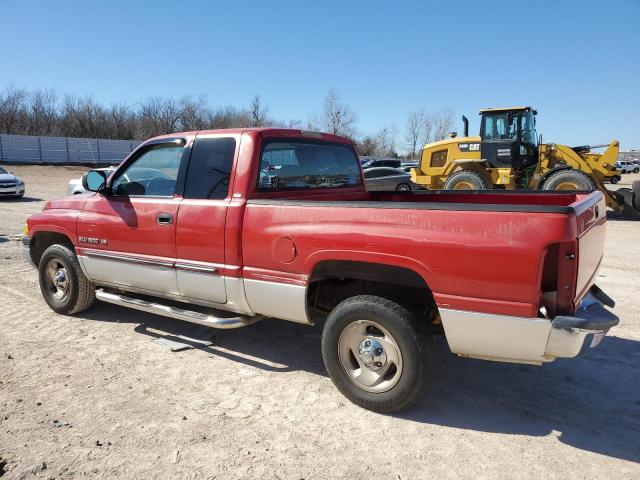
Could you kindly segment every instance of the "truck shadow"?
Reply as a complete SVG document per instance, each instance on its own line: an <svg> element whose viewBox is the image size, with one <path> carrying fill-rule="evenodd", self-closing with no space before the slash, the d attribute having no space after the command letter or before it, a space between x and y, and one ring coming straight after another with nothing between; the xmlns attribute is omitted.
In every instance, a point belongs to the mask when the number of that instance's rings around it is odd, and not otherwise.
<svg viewBox="0 0 640 480"><path fill-rule="evenodd" d="M562 443L591 452L640 463L640 342L611 336L605 338L599 347L580 358L558 360L542 367L491 362L461 358L451 354L443 337L437 338L437 359L432 390L415 408L397 416L406 420L484 432L537 436L554 436Z"/></svg>
<svg viewBox="0 0 640 480"><path fill-rule="evenodd" d="M395 416L406 421L438 425L481 432L536 436L554 436L561 442L580 449L640 463L640 342L613 336L606 337L598 348L578 359L558 360L542 367L492 362L460 358L450 353L444 337L438 335L435 342L436 358L433 381L429 393L414 407ZM179 321L101 303L86 314L86 318L102 321L116 321L136 324L135 331L153 338L177 339L180 335L203 340L215 336L212 346L193 345L199 350L268 371L285 372L301 370L326 377L320 350L321 326L310 327L269 318L239 330L215 330Z"/></svg>

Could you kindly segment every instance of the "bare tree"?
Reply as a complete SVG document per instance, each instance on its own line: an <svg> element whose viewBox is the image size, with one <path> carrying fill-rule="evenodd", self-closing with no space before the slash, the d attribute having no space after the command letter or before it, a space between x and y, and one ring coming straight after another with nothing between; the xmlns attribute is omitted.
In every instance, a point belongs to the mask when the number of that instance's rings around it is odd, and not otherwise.
<svg viewBox="0 0 640 480"><path fill-rule="evenodd" d="M7 133L23 133L20 129L27 126L23 124L24 117L28 115L26 109L26 103L28 95L25 89L18 89L12 86L8 86L0 96L0 131Z"/></svg>
<svg viewBox="0 0 640 480"><path fill-rule="evenodd" d="M125 104L114 104L109 109L110 120L111 126L108 138L123 139L131 139L135 138L136 134L138 118L135 112L130 107Z"/></svg>
<svg viewBox="0 0 640 480"><path fill-rule="evenodd" d="M415 110L409 113L407 120L406 135L405 137L409 151L409 158L416 158L416 151L420 143L425 140L425 128L427 124L427 116L423 108L419 110Z"/></svg>
<svg viewBox="0 0 640 480"><path fill-rule="evenodd" d="M452 130L454 123L454 114L452 110L448 108L443 110L438 111L433 115L433 119L434 141L445 139Z"/></svg>
<svg viewBox="0 0 640 480"><path fill-rule="evenodd" d="M366 136L356 143L356 145L358 154L362 156L372 156L376 155L380 148L377 138L372 136Z"/></svg>
<svg viewBox="0 0 640 480"><path fill-rule="evenodd" d="M32 135L55 135L58 124L57 96L54 90L46 89L42 90L37 90L29 95L29 119L25 133Z"/></svg>
<svg viewBox="0 0 640 480"><path fill-rule="evenodd" d="M389 126L384 126L376 135L376 139L378 146L376 153L376 155L380 156L391 157L397 157L398 155L395 148L396 142L397 130L395 126L387 127Z"/></svg>
<svg viewBox="0 0 640 480"><path fill-rule="evenodd" d="M268 122L267 117L268 108L263 105L260 95L256 95L253 99L251 105L250 111L251 115L251 126L256 127L261 127L265 126Z"/></svg>
<svg viewBox="0 0 640 480"><path fill-rule="evenodd" d="M354 136L356 118L354 113L349 106L341 102L340 97L337 91L332 88L324 99L324 108L321 123L322 128L329 133L350 137Z"/></svg>

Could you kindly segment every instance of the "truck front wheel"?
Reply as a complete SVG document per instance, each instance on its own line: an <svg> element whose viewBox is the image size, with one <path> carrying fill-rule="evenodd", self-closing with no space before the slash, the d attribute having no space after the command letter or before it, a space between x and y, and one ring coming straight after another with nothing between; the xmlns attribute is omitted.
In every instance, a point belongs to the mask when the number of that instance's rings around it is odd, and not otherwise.
<svg viewBox="0 0 640 480"><path fill-rule="evenodd" d="M421 322L403 306L378 296L360 295L345 300L332 311L325 324L322 336L322 353L325 366L334 384L350 401L365 408L381 412L395 412L406 408L419 398L430 381L433 348L430 334L425 321Z"/></svg>
<svg viewBox="0 0 640 480"><path fill-rule="evenodd" d="M74 314L89 308L95 299L95 285L86 278L81 269L76 255L71 246L55 244L45 250L39 262L39 281L42 294L45 300L52 310L60 314Z"/></svg>

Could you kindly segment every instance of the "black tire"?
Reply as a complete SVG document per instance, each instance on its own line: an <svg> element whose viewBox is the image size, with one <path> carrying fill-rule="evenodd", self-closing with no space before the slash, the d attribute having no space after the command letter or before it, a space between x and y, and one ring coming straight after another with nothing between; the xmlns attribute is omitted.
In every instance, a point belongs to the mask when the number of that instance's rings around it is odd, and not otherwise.
<svg viewBox="0 0 640 480"><path fill-rule="evenodd" d="M591 178L583 172L571 169L561 170L551 174L544 181L542 188L544 190L575 190L586 191L595 190L596 188L595 184ZM569 186L576 187L574 188L566 188Z"/></svg>
<svg viewBox="0 0 640 480"><path fill-rule="evenodd" d="M637 167L633 169L633 173L637 174L638 173L640 172L640 168Z"/></svg>
<svg viewBox="0 0 640 480"><path fill-rule="evenodd" d="M406 183L401 183L396 186L396 191L410 191L412 190L410 185Z"/></svg>
<svg viewBox="0 0 640 480"><path fill-rule="evenodd" d="M488 188L485 179L477 172L470 170L463 170L454 173L448 177L444 184L444 189L450 189L454 190L458 189L465 190L483 190Z"/></svg>
<svg viewBox="0 0 640 480"><path fill-rule="evenodd" d="M614 177L610 177L610 180L611 184L617 184L620 180L621 178L618 176L612 176Z"/></svg>
<svg viewBox="0 0 640 480"><path fill-rule="evenodd" d="M88 309L92 304L95 298L95 285L88 280L82 271L76 255L71 246L56 244L45 249L39 263L39 281L42 294L45 300L52 310L60 314L74 314ZM63 271L65 280L65 289L58 289L51 278L49 267L58 266L57 271ZM61 290L65 293L59 296Z"/></svg>
<svg viewBox="0 0 640 480"><path fill-rule="evenodd" d="M333 309L324 325L322 337L322 353L325 366L334 384L342 394L355 404L368 409L386 413L399 411L408 407L420 397L430 382L433 357L432 339L426 321L421 321L404 307L396 303L381 297L369 295L360 295L346 299ZM398 378L391 388L382 392L372 392L362 388L347 373L340 360L339 347L341 336L346 329L363 321L371 321L385 328L397 345L401 358L401 371L396 370Z"/></svg>
<svg viewBox="0 0 640 480"><path fill-rule="evenodd" d="M640 181L633 181L632 184L633 200L632 204L633 208L639 212L640 212Z"/></svg>

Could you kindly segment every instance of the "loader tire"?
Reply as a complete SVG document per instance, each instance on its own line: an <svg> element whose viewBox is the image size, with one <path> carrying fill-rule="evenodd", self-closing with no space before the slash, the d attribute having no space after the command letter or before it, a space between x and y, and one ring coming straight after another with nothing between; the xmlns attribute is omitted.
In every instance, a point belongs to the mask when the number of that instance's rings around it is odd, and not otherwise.
<svg viewBox="0 0 640 480"><path fill-rule="evenodd" d="M640 212L640 181L634 181L632 184L633 199L632 204L635 210L636 210Z"/></svg>
<svg viewBox="0 0 640 480"><path fill-rule="evenodd" d="M470 170L463 170L454 173L448 177L444 184L444 189L457 190L484 190L488 188L485 179L477 172Z"/></svg>
<svg viewBox="0 0 640 480"><path fill-rule="evenodd" d="M591 191L596 189L595 183L593 181L588 175L580 171L568 169L569 170L561 170L552 174L545 179L542 189L554 191L563 190L568 190L573 191L577 190L582 191Z"/></svg>

